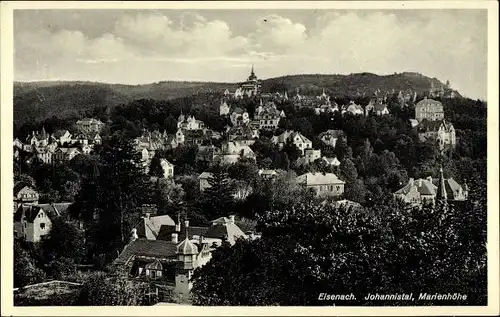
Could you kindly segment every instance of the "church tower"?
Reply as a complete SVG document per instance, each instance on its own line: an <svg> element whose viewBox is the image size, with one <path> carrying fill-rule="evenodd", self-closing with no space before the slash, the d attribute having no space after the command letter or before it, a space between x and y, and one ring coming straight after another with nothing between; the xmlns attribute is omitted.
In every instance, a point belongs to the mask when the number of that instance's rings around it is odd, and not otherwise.
<svg viewBox="0 0 500 317"><path fill-rule="evenodd" d="M436 201L447 201L447 196L445 178L444 180L443 170L441 166L440 171L440 173L438 185L436 195Z"/></svg>

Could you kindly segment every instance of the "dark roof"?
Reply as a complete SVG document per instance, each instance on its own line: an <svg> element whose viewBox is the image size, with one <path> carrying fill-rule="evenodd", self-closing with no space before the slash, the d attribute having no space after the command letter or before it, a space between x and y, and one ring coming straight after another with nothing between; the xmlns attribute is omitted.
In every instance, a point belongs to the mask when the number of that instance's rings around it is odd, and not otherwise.
<svg viewBox="0 0 500 317"><path fill-rule="evenodd" d="M175 233L175 227L167 226L162 226L159 232L156 240L171 241L171 237L172 233ZM199 236L204 236L206 231L207 231L208 227L202 227L190 226L188 230L188 234L190 239L192 239L194 235ZM182 241L186 238L185 229L181 227L181 232L178 233L178 241Z"/></svg>
<svg viewBox="0 0 500 317"><path fill-rule="evenodd" d="M55 217L59 216L59 213L52 208L47 208L45 209L38 206L27 205L29 206L20 206L16 211L14 214L14 221L19 223L22 219L23 211L27 222L33 222L34 220L40 212L40 211L44 211L52 220Z"/></svg>
<svg viewBox="0 0 500 317"><path fill-rule="evenodd" d="M234 223L227 223L225 224L217 224L212 226L205 232L204 236L208 238L212 238L225 239L233 245L236 239L241 237L245 238L246 236L242 230Z"/></svg>
<svg viewBox="0 0 500 317"><path fill-rule="evenodd" d="M177 244L170 241L156 240L138 239L129 243L114 262L116 264L126 264L131 257L136 256L144 256L159 259L171 258L176 257Z"/></svg>
<svg viewBox="0 0 500 317"><path fill-rule="evenodd" d="M61 203L41 204L36 205L41 208L43 210L50 215L50 213L57 215L61 215L66 213L68 209L72 204L73 203L67 202L65 203Z"/></svg>

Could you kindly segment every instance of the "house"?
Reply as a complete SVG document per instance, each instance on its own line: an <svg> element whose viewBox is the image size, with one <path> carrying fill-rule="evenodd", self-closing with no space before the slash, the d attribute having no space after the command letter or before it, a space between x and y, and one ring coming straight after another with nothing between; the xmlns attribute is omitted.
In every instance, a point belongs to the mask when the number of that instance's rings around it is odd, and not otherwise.
<svg viewBox="0 0 500 317"><path fill-rule="evenodd" d="M191 130L200 130L205 128L204 125L203 121L198 120L193 117L195 116L189 115L188 115L186 119L182 112L178 119L177 127L178 129Z"/></svg>
<svg viewBox="0 0 500 317"><path fill-rule="evenodd" d="M38 131L33 131L31 136L26 137L26 144L30 144L33 148L38 147L44 147L48 145L50 140L48 132L47 134L44 127L42 127L42 130L40 134Z"/></svg>
<svg viewBox="0 0 500 317"><path fill-rule="evenodd" d="M444 111L442 103L433 99L429 99L425 97L424 99L418 102L415 106L415 119L420 122L425 119L432 121L440 121L444 119Z"/></svg>
<svg viewBox="0 0 500 317"><path fill-rule="evenodd" d="M262 99L261 103L255 112L254 121L259 121L259 129L276 129L278 126L281 118L285 117L284 111L278 110L274 102L268 102L264 105L262 105Z"/></svg>
<svg viewBox="0 0 500 317"><path fill-rule="evenodd" d="M150 240L138 238L133 229L131 240L114 262L114 265L123 266L128 270L130 278L141 279L152 282L156 284L164 284L175 283L175 293L184 296L188 296L192 285L191 277L195 269L202 266L208 262L211 257L211 253L214 249L211 243L202 238L194 240L187 237L179 243L178 238L178 232L172 233L171 240L167 241L163 240Z"/></svg>
<svg viewBox="0 0 500 317"><path fill-rule="evenodd" d="M332 113L339 110L338 104L334 101L330 101L330 96L326 94L324 88L322 94L316 97L315 103L315 107L314 109L316 114L318 115L322 113Z"/></svg>
<svg viewBox="0 0 500 317"><path fill-rule="evenodd" d="M221 103L219 107L219 114L222 116L228 115L230 110L230 108L226 101L225 100L221 100Z"/></svg>
<svg viewBox="0 0 500 317"><path fill-rule="evenodd" d="M14 187L14 195L13 199L14 203L14 210L17 210L18 205L34 205L38 204L39 194L34 187L30 185L23 182L18 182Z"/></svg>
<svg viewBox="0 0 500 317"><path fill-rule="evenodd" d="M372 98L369 103L365 108L365 115L367 116L371 113L375 114L376 115L385 115L389 114L389 111L386 104L380 99L382 98Z"/></svg>
<svg viewBox="0 0 500 317"><path fill-rule="evenodd" d="M362 115L364 114L364 110L362 106L357 104L353 101L350 101L349 105L343 105L341 113L343 114L347 112L347 113L351 113L353 115Z"/></svg>
<svg viewBox="0 0 500 317"><path fill-rule="evenodd" d="M174 165L167 160L163 158L161 159L160 160L160 165L163 171L163 174L164 178L173 178L174 176Z"/></svg>
<svg viewBox="0 0 500 317"><path fill-rule="evenodd" d="M255 143L255 139L259 137L259 133L257 129L253 129L248 125L238 125L231 127L227 132L229 142L230 141L237 141L242 144L250 146L251 145Z"/></svg>
<svg viewBox="0 0 500 317"><path fill-rule="evenodd" d="M233 126L240 125L246 125L250 120L249 115L247 111L239 107L235 107L232 111L230 115L230 120L233 125Z"/></svg>
<svg viewBox="0 0 500 317"><path fill-rule="evenodd" d="M349 209L352 208L359 208L363 207L359 203L344 199L342 200L335 201L333 205L337 208Z"/></svg>
<svg viewBox="0 0 500 317"><path fill-rule="evenodd" d="M332 158L324 157L323 155L322 159L326 164L327 166L331 166L336 167L340 166L341 163L340 162L337 158L337 157Z"/></svg>
<svg viewBox="0 0 500 317"><path fill-rule="evenodd" d="M36 147L33 149L33 153L34 157L38 159L44 163L45 164L51 164L52 162L54 152L53 151L51 147L50 149L47 145L46 147Z"/></svg>
<svg viewBox="0 0 500 317"><path fill-rule="evenodd" d="M248 145L244 145L237 142L231 141L227 141L229 142L224 142L221 146L221 152L218 154L216 154L214 159L217 163L230 164L237 162L239 159L244 158L255 160L256 156L252 149Z"/></svg>
<svg viewBox="0 0 500 317"><path fill-rule="evenodd" d="M327 131L320 133L319 136L320 140L325 144L330 146L335 147L337 141L340 137L344 137L344 132L341 130L327 130Z"/></svg>
<svg viewBox="0 0 500 317"><path fill-rule="evenodd" d="M14 214L14 236L17 238L24 239L29 242L35 243L40 242L42 238L50 233L52 223L51 219L53 219L59 215L49 210L45 210L38 206L34 205L20 205Z"/></svg>
<svg viewBox="0 0 500 317"><path fill-rule="evenodd" d="M309 172L311 173L306 173L297 177L297 183L301 184L307 188L313 188L316 192L317 196L341 196L344 192L344 188L345 182L339 179L335 174L331 173L313 173Z"/></svg>
<svg viewBox="0 0 500 317"><path fill-rule="evenodd" d="M441 168L439 179L434 179L430 176L425 179L416 179L410 178L406 185L394 193L394 197L408 203L415 205L420 205L426 202L434 203L436 199L443 199L449 201L462 201L468 199L468 188L465 183L463 187L452 178L445 179Z"/></svg>
<svg viewBox="0 0 500 317"><path fill-rule="evenodd" d="M58 130L52 134L51 138L57 142L61 145L67 145L71 143L71 139L72 137L71 133L67 130Z"/></svg>
<svg viewBox="0 0 500 317"><path fill-rule="evenodd" d="M209 172L203 172L198 176L199 182L200 191L202 192L207 188L211 187L210 182L209 184L209 179L213 177L213 174Z"/></svg>
<svg viewBox="0 0 500 317"><path fill-rule="evenodd" d="M452 123L445 120L437 121L429 121L425 118L418 126L417 130L418 130L419 139L424 142L428 140L436 141L440 148L444 148L445 146L449 146L454 147L457 142L456 137L456 133Z"/></svg>
<svg viewBox="0 0 500 317"><path fill-rule="evenodd" d="M208 163L212 163L216 155L220 153L220 149L213 145L209 145L203 146L203 145L198 147L198 150L196 156L196 161Z"/></svg>
<svg viewBox="0 0 500 317"><path fill-rule="evenodd" d="M305 150L312 148L312 143L309 139L304 136L299 132L291 131L287 130L278 136L273 136L272 140L273 144L277 144L279 147L283 147L285 143L286 144L290 143L294 144L303 156Z"/></svg>
<svg viewBox="0 0 500 317"><path fill-rule="evenodd" d="M268 169L259 169L258 171L258 175L265 179L272 179L276 177L277 177L278 173L277 174L276 170Z"/></svg>
<svg viewBox="0 0 500 317"><path fill-rule="evenodd" d="M79 131L83 133L99 133L101 132L103 127L104 127L104 123L99 120L100 119L89 118L86 118L79 120L76 122L76 126Z"/></svg>
<svg viewBox="0 0 500 317"><path fill-rule="evenodd" d="M54 153L54 161L62 162L63 161L70 161L76 156L81 154L81 152L76 148L58 148Z"/></svg>
<svg viewBox="0 0 500 317"><path fill-rule="evenodd" d="M316 160L321 158L321 150L315 150L311 148L309 148L304 150L304 156L299 158L298 158L296 163L298 166L302 165L306 165L310 164Z"/></svg>

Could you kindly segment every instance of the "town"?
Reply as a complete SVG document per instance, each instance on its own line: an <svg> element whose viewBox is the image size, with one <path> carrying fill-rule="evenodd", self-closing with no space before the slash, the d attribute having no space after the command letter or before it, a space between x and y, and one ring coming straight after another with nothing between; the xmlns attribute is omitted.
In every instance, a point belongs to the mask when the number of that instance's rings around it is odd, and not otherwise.
<svg viewBox="0 0 500 317"><path fill-rule="evenodd" d="M318 292L332 293L323 281L335 281L350 294L370 263L376 263L382 271L396 262L403 277L416 280L415 288L434 284L422 278L425 270L432 270L437 278L460 280L459 263L484 273L485 265L478 239L475 225L466 221L485 221L486 165L485 103L460 96L448 83L439 85L432 80L427 90L383 88L345 96L333 95L327 88L265 91L253 65L248 77L235 88L193 97L188 104L181 102L167 106L158 101L144 99L113 108L99 110L74 122L50 126L44 123L27 135L16 135L14 142L14 186L15 288L52 280L83 284L78 300L97 299L99 279L85 277L99 271L99 278L120 271L123 275L107 277L110 281L126 281L119 290L129 303L151 305L160 302L203 305L317 304ZM454 254L439 255L432 250L459 244L472 253L463 258ZM281 285L266 289L276 295L258 295L258 283L274 283ZM330 252L340 264L330 271L324 259ZM289 276L296 285L308 284L303 292L285 281ZM296 258L290 266L279 260L287 254ZM474 273L470 283L480 283L481 273ZM459 231L444 237L447 225ZM446 260L459 262L453 267L438 262ZM329 251L328 245L333 238L339 244ZM367 254L357 261L351 253ZM391 281L385 287L397 287L398 281ZM263 279L248 280L256 274L262 274ZM400 241L396 248L389 239Z"/></svg>

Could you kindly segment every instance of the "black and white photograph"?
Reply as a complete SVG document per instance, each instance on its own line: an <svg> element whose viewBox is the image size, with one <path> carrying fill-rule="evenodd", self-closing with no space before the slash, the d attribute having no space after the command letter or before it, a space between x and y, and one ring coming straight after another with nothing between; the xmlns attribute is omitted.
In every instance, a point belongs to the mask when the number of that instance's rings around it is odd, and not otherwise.
<svg viewBox="0 0 500 317"><path fill-rule="evenodd" d="M491 64L491 51L498 57L498 43L488 39L498 31L498 3L486 1L465 3L451 8L437 2L427 8L410 1L370 8L369 3L342 6L344 2L248 3L239 9L236 3L211 1L194 3L166 2L133 7L125 2L107 2L111 7L69 4L52 8L4 3L3 12L9 5L11 29L2 28L2 37L12 33L11 45L2 49L2 70L5 56L10 53L12 76L1 79L10 82L8 97L2 100L2 149L2 249L9 249L10 258L2 258L2 280L7 266L11 279L1 293L15 309L39 307L75 307L116 306L171 306L175 308L204 306L301 307L340 308L409 307L473 307L484 315L498 312L498 261L498 219L498 135L498 100L498 86L491 86L491 78L498 80L498 64Z"/></svg>

